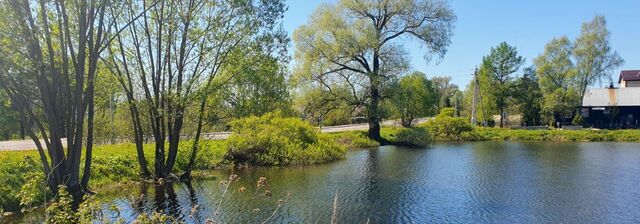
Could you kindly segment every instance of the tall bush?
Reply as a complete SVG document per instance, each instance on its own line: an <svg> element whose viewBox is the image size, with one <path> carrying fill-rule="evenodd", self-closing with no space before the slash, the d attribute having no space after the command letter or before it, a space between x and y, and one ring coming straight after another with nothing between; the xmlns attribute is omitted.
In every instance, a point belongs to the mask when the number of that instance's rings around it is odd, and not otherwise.
<svg viewBox="0 0 640 224"><path fill-rule="evenodd" d="M459 140L476 140L480 137L474 132L474 128L470 122L464 118L458 117L452 117L454 109L450 108L444 108L440 113L440 114L433 119L428 121L424 125L434 140L444 141Z"/></svg>
<svg viewBox="0 0 640 224"><path fill-rule="evenodd" d="M415 128L401 128L395 132L395 137L393 140L396 145L399 145L413 147L421 147L428 146L431 142L431 137L428 132L426 128L417 127Z"/></svg>
<svg viewBox="0 0 640 224"><path fill-rule="evenodd" d="M233 121L230 125L233 133L227 141L228 145L227 159L236 163L247 163L253 165L265 166L278 165L298 165L329 162L335 160L343 158L346 153L346 148L339 145L329 137L323 134L308 123L298 118L287 118L282 116L278 111L274 113L268 113L260 117L254 116Z"/></svg>

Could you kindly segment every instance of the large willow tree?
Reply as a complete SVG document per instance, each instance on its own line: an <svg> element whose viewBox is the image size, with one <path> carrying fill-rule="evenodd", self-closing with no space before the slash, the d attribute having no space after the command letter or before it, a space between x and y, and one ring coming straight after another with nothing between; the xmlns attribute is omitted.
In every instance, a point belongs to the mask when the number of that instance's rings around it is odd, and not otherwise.
<svg viewBox="0 0 640 224"><path fill-rule="evenodd" d="M591 21L582 24L580 36L575 41L573 47L573 53L575 64L577 70L578 88L580 101L584 96L588 87L610 76L611 72L624 64L624 60L619 55L612 47L610 43L611 33L608 29L605 16L597 15Z"/></svg>
<svg viewBox="0 0 640 224"><path fill-rule="evenodd" d="M366 105L369 128L368 134L370 138L385 143L380 134L380 121L381 113L379 105L382 98L381 89L388 80L404 72L408 66L407 53L403 47L401 40L416 40L428 49L427 56L436 55L443 56L451 40L453 25L456 18L447 1L435 0L342 0L335 4L327 4L319 7L311 17L309 23L298 28L293 35L296 49L297 75L312 81L339 82L347 77L357 76L366 82L365 88L357 90L369 92Z"/></svg>

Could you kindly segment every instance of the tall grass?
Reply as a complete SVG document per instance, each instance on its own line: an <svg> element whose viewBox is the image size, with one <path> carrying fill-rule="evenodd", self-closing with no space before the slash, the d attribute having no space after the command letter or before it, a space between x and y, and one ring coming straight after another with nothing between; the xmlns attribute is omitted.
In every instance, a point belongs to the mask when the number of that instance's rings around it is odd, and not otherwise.
<svg viewBox="0 0 640 224"><path fill-rule="evenodd" d="M36 180L43 180L42 167L38 159L37 151L8 151L0 152L0 180L4 180L0 187L0 210L16 212L33 205L41 204L44 199L44 187L33 186L39 184ZM140 167L136 159L135 144L126 143L113 145L96 146L93 153L92 168L90 187L97 188L110 184L138 180ZM200 170L210 169L225 164L223 159L226 152L225 141L202 141L200 150L196 159L195 169ZM188 163L188 158L193 141L182 141L179 148L179 155L176 167L176 173L185 170ZM153 144L144 145L145 154L150 162L149 167L153 167L154 149Z"/></svg>

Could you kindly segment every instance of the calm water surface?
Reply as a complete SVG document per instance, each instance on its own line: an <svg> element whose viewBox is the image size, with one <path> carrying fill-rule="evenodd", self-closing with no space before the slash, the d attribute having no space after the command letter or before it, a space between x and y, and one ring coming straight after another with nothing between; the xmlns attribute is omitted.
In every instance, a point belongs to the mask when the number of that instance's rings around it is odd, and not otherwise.
<svg viewBox="0 0 640 224"><path fill-rule="evenodd" d="M339 223L414 223L640 223L640 143L516 143L480 142L455 144L435 144L425 149L412 149L389 146L350 152L345 160L329 164L299 168L261 168L235 172L242 178L228 191L245 185L248 191L234 193L222 203L217 220L227 223L259 223L271 215L278 199L291 192L291 196L270 221L278 223L330 223L334 198L337 194L337 213ZM170 186L134 185L102 199L118 206L122 217L132 219L141 212L163 211L189 223L201 223L207 218L212 217L224 186L219 179L196 181L190 186L181 183ZM261 176L266 177L274 197L251 200L256 181ZM216 171L215 176L227 177L230 171ZM105 215L113 215L107 208L105 204ZM260 212L253 212L253 208L261 208Z"/></svg>

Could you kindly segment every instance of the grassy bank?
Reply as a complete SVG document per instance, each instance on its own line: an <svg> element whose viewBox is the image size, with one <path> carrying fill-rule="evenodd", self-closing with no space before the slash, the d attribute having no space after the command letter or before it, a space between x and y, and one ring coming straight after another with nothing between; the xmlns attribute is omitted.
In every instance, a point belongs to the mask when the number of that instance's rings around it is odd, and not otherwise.
<svg viewBox="0 0 640 224"><path fill-rule="evenodd" d="M381 133L384 138L395 144L417 146L427 144L432 137L437 141L484 141L488 140L503 141L603 141L640 142L640 130L512 130L508 129L467 127L463 128L450 128L450 125L434 126L435 123L412 129L393 127L383 127ZM36 151L5 151L0 153L0 177L4 182L0 187L0 211L19 211L23 208L41 204L44 199L42 171ZM102 186L131 181L138 180L139 167L135 155L135 144L116 144L116 145L95 146L91 184L94 190ZM229 147L229 141L223 140L219 141L202 141L196 162L196 170L208 170L223 166L232 162L225 160ZM366 131L351 131L326 134L318 134L320 139L327 139L332 143L351 150L380 146L377 142L369 139ZM186 168L188 156L192 145L192 141L183 141L180 146L178 160L176 164L176 172L180 172ZM150 167L153 167L154 148L152 143L144 146ZM302 156L312 158L316 153ZM294 145L289 149L294 150L298 146ZM316 160L311 161L327 162L325 160ZM265 141L272 138L265 136ZM337 155L335 159L343 158ZM275 143L270 139L269 144ZM319 148L326 148L320 144Z"/></svg>
<svg viewBox="0 0 640 224"><path fill-rule="evenodd" d="M593 130L589 129L577 130L533 130L493 128L487 128L472 126L468 119L461 117L454 117L452 110L443 110L439 115L425 123L418 125L427 129L432 139L436 141L485 141L489 140L500 141L573 141L577 142L598 141L640 142L640 130Z"/></svg>
<svg viewBox="0 0 640 224"><path fill-rule="evenodd" d="M0 188L0 211L10 211L15 212L28 207L41 204L44 199L42 169L36 150L30 151L6 151L0 152L0 179L4 181ZM98 146L94 147L90 186L98 188L105 185L135 180L139 179L139 167L136 157L135 144L122 144ZM195 167L199 170L211 169L224 163L223 159L226 152L225 141L202 141L200 150L197 157ZM184 170L187 164L192 143L191 141L184 141L180 144L176 166L177 172ZM154 149L153 144L145 144L144 149L149 163L149 167L153 167Z"/></svg>
<svg viewBox="0 0 640 224"><path fill-rule="evenodd" d="M582 130L517 130L493 128L476 128L474 131L481 140L496 140L519 141L567 141L586 142L590 141L599 142L605 141L626 142L640 142L640 130L592 130L588 129Z"/></svg>

